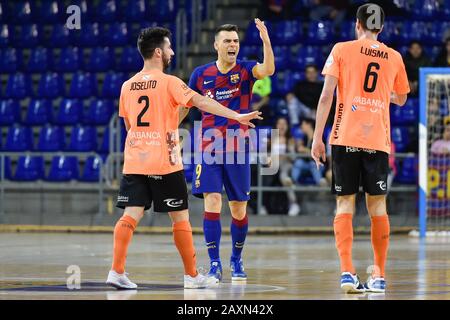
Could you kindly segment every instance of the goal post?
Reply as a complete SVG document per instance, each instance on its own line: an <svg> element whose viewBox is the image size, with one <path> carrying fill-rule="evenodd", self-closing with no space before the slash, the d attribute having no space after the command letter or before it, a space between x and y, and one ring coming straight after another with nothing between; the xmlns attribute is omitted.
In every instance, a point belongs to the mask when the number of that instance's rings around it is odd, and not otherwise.
<svg viewBox="0 0 450 320"><path fill-rule="evenodd" d="M428 235L448 234L450 223L450 154L440 151L446 143L443 136L447 125L450 129L450 68L420 68L419 75L419 234L422 239Z"/></svg>

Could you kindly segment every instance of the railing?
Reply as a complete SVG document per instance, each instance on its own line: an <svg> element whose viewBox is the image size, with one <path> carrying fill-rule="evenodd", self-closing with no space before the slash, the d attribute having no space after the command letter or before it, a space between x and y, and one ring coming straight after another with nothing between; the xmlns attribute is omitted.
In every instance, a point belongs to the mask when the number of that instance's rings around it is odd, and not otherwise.
<svg viewBox="0 0 450 320"><path fill-rule="evenodd" d="M80 191L84 192L89 191L96 190L98 194L98 208L97 217L101 218L104 212L103 205L103 201L105 185L104 184L105 171L102 159L97 153L91 152L30 152L0 152L0 223L4 221L5 207L5 191L8 190L34 191L37 189L43 191L61 192L72 191ZM81 187L79 184L71 184L64 182L48 182L48 183L41 181L29 183L25 185L21 182L11 182L6 185L5 172L5 158L8 157L17 158L24 155L37 156L42 156L45 160L50 160L55 156L75 156L79 159L85 159L93 155L98 160L99 166L99 179L97 183L90 183ZM60 186L64 183L64 187Z"/></svg>

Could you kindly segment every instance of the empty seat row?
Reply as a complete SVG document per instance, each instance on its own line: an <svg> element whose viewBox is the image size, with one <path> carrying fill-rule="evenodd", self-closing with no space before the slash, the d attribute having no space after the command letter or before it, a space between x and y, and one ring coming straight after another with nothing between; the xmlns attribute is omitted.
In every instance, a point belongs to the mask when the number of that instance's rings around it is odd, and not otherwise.
<svg viewBox="0 0 450 320"><path fill-rule="evenodd" d="M66 135L64 127L47 125L40 129L37 145L34 138L33 131L30 127L26 127L14 125L8 128L4 145L0 145L0 150L8 152L38 151L45 152L67 151L76 152L82 152L97 151L101 153L108 153L110 144L109 128L106 128L102 137L99 137L96 127L86 126L77 126L73 127L70 133L69 142L66 144ZM123 151L125 135L122 131L122 143L121 147ZM96 142L100 139L100 143Z"/></svg>
<svg viewBox="0 0 450 320"><path fill-rule="evenodd" d="M23 121L21 115L21 109L18 100L8 99L10 100L0 100L0 126L9 126L14 123L22 123L28 125L43 125L51 123L58 125L75 125L79 123L90 125L107 125L115 111L114 100L109 100L95 99L91 101L88 108L84 108L81 100L71 99L63 99L58 109L55 114L52 104L50 100L40 99L31 100L29 104Z"/></svg>
<svg viewBox="0 0 450 320"><path fill-rule="evenodd" d="M33 181L42 180L54 182L64 182L72 180L77 180L85 182L98 182L99 178L100 168L102 159L100 157L92 156L87 157L80 176L80 166L78 158L73 156L64 156L64 155L52 157L51 163L47 173L46 174L45 162L43 156L37 156L25 155L19 157L14 171L11 159L9 157L5 157L5 171L4 175L7 180L20 181Z"/></svg>
<svg viewBox="0 0 450 320"><path fill-rule="evenodd" d="M69 16L66 9L70 5L74 5L78 6L83 21L113 22L120 18L124 17L127 21L142 21L149 18L155 21L170 21L174 19L179 8L179 0L156 1L144 0L130 0L126 1L114 0L103 0L97 1L77 0L69 1L44 0L42 1L4 1L0 2L0 20L12 23L27 23L31 22L52 23L64 22Z"/></svg>
<svg viewBox="0 0 450 320"><path fill-rule="evenodd" d="M37 88L34 91L30 74L19 73L11 74L8 79L4 93L0 86L0 96L8 98L22 99L27 97L50 98L64 97L75 98L81 98L98 97L98 92L101 98L113 98L118 99L120 95L120 90L123 83L126 79L124 74L120 73L110 72L106 74L103 83L101 90L98 90L98 83L96 75L92 73L88 73L78 72L72 75L69 88L66 91L66 83L62 74L53 72L49 72L41 75Z"/></svg>
<svg viewBox="0 0 450 320"><path fill-rule="evenodd" d="M113 48L105 47L96 47L92 49L86 61L82 49L77 47L68 47L64 48L56 55L52 49L43 47L39 47L31 51L28 60L24 61L22 49L8 48L0 49L0 73L14 73L20 71L24 71L28 73L40 73L52 70L58 72L75 72L84 69L89 72L105 72L111 70L117 69L123 72L137 72L142 68L143 62L138 50L134 47L124 47L120 55L117 59Z"/></svg>

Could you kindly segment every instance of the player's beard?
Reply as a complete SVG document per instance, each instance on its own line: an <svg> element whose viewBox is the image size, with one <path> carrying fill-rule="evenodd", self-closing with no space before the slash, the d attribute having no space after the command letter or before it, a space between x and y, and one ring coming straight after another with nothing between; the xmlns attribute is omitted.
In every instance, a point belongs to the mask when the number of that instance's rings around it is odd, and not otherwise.
<svg viewBox="0 0 450 320"><path fill-rule="evenodd" d="M163 66L163 70L165 70L169 68L171 60L171 59L170 55L169 57L163 56L162 58Z"/></svg>

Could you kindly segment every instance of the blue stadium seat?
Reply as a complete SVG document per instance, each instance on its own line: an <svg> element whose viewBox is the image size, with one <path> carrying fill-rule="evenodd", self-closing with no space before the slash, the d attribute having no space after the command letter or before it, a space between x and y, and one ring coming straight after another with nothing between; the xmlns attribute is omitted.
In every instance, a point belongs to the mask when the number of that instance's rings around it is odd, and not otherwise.
<svg viewBox="0 0 450 320"><path fill-rule="evenodd" d="M141 68L142 70L143 62L142 58L139 53L136 49L135 47L125 47L122 52L119 63L119 70L127 72L138 72Z"/></svg>
<svg viewBox="0 0 450 320"><path fill-rule="evenodd" d="M175 20L176 15L178 8L178 0L169 0L165 1L155 1L150 3L149 12L150 16L156 21L161 22L170 22Z"/></svg>
<svg viewBox="0 0 450 320"><path fill-rule="evenodd" d="M128 41L128 35L127 24L123 23L115 22L104 27L102 32L103 34L102 41L105 46L117 47L126 45Z"/></svg>
<svg viewBox="0 0 450 320"><path fill-rule="evenodd" d="M415 3L412 12L415 19L428 20L430 21L439 17L439 5L438 1L434 0L423 0L421 1L415 1Z"/></svg>
<svg viewBox="0 0 450 320"><path fill-rule="evenodd" d="M394 21L385 21L383 28L383 30L379 36L381 42L388 43L390 43L395 42L399 40L400 34L397 23Z"/></svg>
<svg viewBox="0 0 450 320"><path fill-rule="evenodd" d="M51 26L51 31L47 41L47 46L52 47L59 48L63 48L69 45L71 40L70 39L70 30L67 28L62 24L55 24Z"/></svg>
<svg viewBox="0 0 450 320"><path fill-rule="evenodd" d="M52 105L50 100L32 100L29 105L25 118L24 123L28 125L44 125L47 123L52 121Z"/></svg>
<svg viewBox="0 0 450 320"><path fill-rule="evenodd" d="M444 39L444 34L445 36L448 29L449 31L450 27L450 22L446 21L438 21L440 22L435 22L430 24L429 32L428 33L426 39L428 44L433 45L437 45L441 46L442 42L446 39Z"/></svg>
<svg viewBox="0 0 450 320"><path fill-rule="evenodd" d="M442 8L440 8L440 18L443 20L447 20L450 15L450 0L443 0L442 3Z"/></svg>
<svg viewBox="0 0 450 320"><path fill-rule="evenodd" d="M402 107L397 106L393 104L391 104L390 107L390 115L391 125L395 126L404 124L403 123L402 112Z"/></svg>
<svg viewBox="0 0 450 320"><path fill-rule="evenodd" d="M405 127L394 127L393 126L391 136L392 134L392 140L395 144L397 153L398 152L406 152L408 147L409 141L408 129Z"/></svg>
<svg viewBox="0 0 450 320"><path fill-rule="evenodd" d="M10 22L10 16L9 7L6 3L0 2L0 21L4 22Z"/></svg>
<svg viewBox="0 0 450 320"><path fill-rule="evenodd" d="M91 52L87 65L86 69L92 72L98 72L100 71L105 72L109 70L114 68L114 49L107 47L95 47Z"/></svg>
<svg viewBox="0 0 450 320"><path fill-rule="evenodd" d="M413 156L414 157L407 157L402 160L400 166L396 166L401 168L398 171L396 178L395 176L395 181L399 183L410 184L417 184L418 178L418 161L417 157ZM400 161L397 161L397 164L400 164Z"/></svg>
<svg viewBox="0 0 450 320"><path fill-rule="evenodd" d="M132 46L136 47L138 36L140 34L141 30L149 27L153 27L158 26L158 22L143 21L145 22L137 23L128 23L127 27L128 35L128 43Z"/></svg>
<svg viewBox="0 0 450 320"><path fill-rule="evenodd" d="M28 96L32 96L32 92L31 81L30 76L22 73L16 73L10 75L8 79L5 93L5 97L10 98L15 98L20 99L24 98Z"/></svg>
<svg viewBox="0 0 450 320"><path fill-rule="evenodd" d="M97 83L94 79L93 74L87 73L82 73L80 72L73 75L72 81L70 86L69 97L74 98L87 98L96 94L97 90Z"/></svg>
<svg viewBox="0 0 450 320"><path fill-rule="evenodd" d="M12 180L13 175L12 172L11 160L10 157L5 157L4 164L4 178L7 180ZM1 162L1 157L0 160ZM1 163L0 165L1 167Z"/></svg>
<svg viewBox="0 0 450 320"><path fill-rule="evenodd" d="M356 38L355 31L355 25L356 25L355 21L344 21L342 24L340 32L338 36L341 42L342 41L348 41L353 40Z"/></svg>
<svg viewBox="0 0 450 320"><path fill-rule="evenodd" d="M282 47L277 46L273 48L275 60L275 66L277 71L283 71L288 67L290 52L290 48L286 46Z"/></svg>
<svg viewBox="0 0 450 320"><path fill-rule="evenodd" d="M417 98L409 98L403 107L400 107L402 114L402 116L403 124L408 125L416 125L418 120L419 112L419 102Z"/></svg>
<svg viewBox="0 0 450 320"><path fill-rule="evenodd" d="M58 22L62 22L66 12L66 8L61 1L49 0L43 0L39 8L39 16L37 20L41 23L46 23L55 24Z"/></svg>
<svg viewBox="0 0 450 320"><path fill-rule="evenodd" d="M52 51L44 47L39 47L31 51L29 60L26 67L26 71L30 73L43 73L50 69L51 63L53 60L51 56Z"/></svg>
<svg viewBox="0 0 450 320"><path fill-rule="evenodd" d="M38 151L47 152L51 152L60 151L64 150L65 146L65 133L62 127L56 126L46 125L41 128L38 141L37 148Z"/></svg>
<svg viewBox="0 0 450 320"><path fill-rule="evenodd" d="M52 158L50 169L49 173L45 180L49 181L58 182L63 182L78 179L79 175L78 160L75 156L56 156Z"/></svg>
<svg viewBox="0 0 450 320"><path fill-rule="evenodd" d="M146 1L144 0L131 0L126 2L126 7L125 12L126 20L130 22L137 22L145 20L147 18L146 13Z"/></svg>
<svg viewBox="0 0 450 320"><path fill-rule="evenodd" d="M74 42L77 46L88 47L94 47L99 45L100 41L99 31L99 27L98 23L85 23L84 22L82 30L78 30L73 34L75 35L73 40Z"/></svg>
<svg viewBox="0 0 450 320"><path fill-rule="evenodd" d="M40 180L44 178L45 171L44 166L44 160L42 156L35 156L26 155L18 157L18 160L16 169L15 174L12 180L19 181L35 181Z"/></svg>
<svg viewBox="0 0 450 320"><path fill-rule="evenodd" d="M55 124L62 125L74 125L80 122L82 118L83 106L80 100L74 99L66 99L62 100L55 120Z"/></svg>
<svg viewBox="0 0 450 320"><path fill-rule="evenodd" d="M75 72L82 69L83 63L83 59L82 50L76 47L67 47L62 49L59 56L55 62L54 69L59 72Z"/></svg>
<svg viewBox="0 0 450 320"><path fill-rule="evenodd" d="M114 105L112 100L103 100L95 99L91 101L90 106L84 116L84 123L91 125L104 125L108 124L114 112Z"/></svg>
<svg viewBox="0 0 450 320"><path fill-rule="evenodd" d="M42 74L39 82L36 96L42 98L56 98L60 96L64 95L65 89L64 79L63 79L62 75L54 72L49 72L45 74Z"/></svg>
<svg viewBox="0 0 450 320"><path fill-rule="evenodd" d="M67 150L70 151L82 152L89 151L95 151L97 147L97 132L95 127L85 126L85 127L77 125L79 126L73 127L70 138L70 142Z"/></svg>
<svg viewBox="0 0 450 320"><path fill-rule="evenodd" d="M4 25L0 25L0 48L4 48L8 47L9 43L13 41L10 40L10 36L11 38L12 34L10 34L10 29L13 29L13 27L5 24Z"/></svg>
<svg viewBox="0 0 450 320"><path fill-rule="evenodd" d="M0 73L13 73L18 71L21 67L23 58L22 54L22 50L18 50L14 48L6 48L2 50L0 50Z"/></svg>
<svg viewBox="0 0 450 320"><path fill-rule="evenodd" d="M10 99L8 100L0 100L0 126L10 126L10 125L21 121L21 108L18 100L14 99Z"/></svg>
<svg viewBox="0 0 450 320"><path fill-rule="evenodd" d="M116 73L111 71L105 75L101 96L104 98L109 98L118 99L120 95L121 87L124 81L126 80L124 74L120 73Z"/></svg>
<svg viewBox="0 0 450 320"><path fill-rule="evenodd" d="M291 128L291 134L294 139L297 140L303 139L305 136L305 134L301 129L299 125L298 125Z"/></svg>
<svg viewBox="0 0 450 320"><path fill-rule="evenodd" d="M6 141L4 148L5 151L17 152L22 151L33 150L33 138L31 129L28 127L23 127L18 125L14 125L9 127L7 134Z"/></svg>
<svg viewBox="0 0 450 320"><path fill-rule="evenodd" d="M312 46L305 46L300 48L296 54L291 55L291 62L293 66L300 70L304 70L305 66L311 64L315 64L320 67L322 60L321 62L320 56L321 58L320 50L318 47Z"/></svg>
<svg viewBox="0 0 450 320"><path fill-rule="evenodd" d="M302 26L300 21L294 20L288 20L286 21L282 21L278 22L273 25L273 30L269 30L269 32L272 31L271 38L274 45L293 45L297 44L301 41L302 35Z"/></svg>
<svg viewBox="0 0 450 320"><path fill-rule="evenodd" d="M33 20L34 16L34 10L36 9L33 5L33 1L14 1L14 3L12 7L12 13L11 20L15 22L16 23L22 24L29 23Z"/></svg>
<svg viewBox="0 0 450 320"><path fill-rule="evenodd" d="M256 56L258 59L262 59L262 51L260 46L241 46L239 50L238 57L239 59L248 60L253 60Z"/></svg>
<svg viewBox="0 0 450 320"><path fill-rule="evenodd" d="M101 23L107 23L116 21L118 16L118 5L116 1L114 0L101 0L95 8L95 15L96 21L97 21Z"/></svg>
<svg viewBox="0 0 450 320"><path fill-rule="evenodd" d="M99 181L100 173L101 159L97 157L93 156L89 156L86 160L84 167L83 173L79 179L79 181L88 182L97 182Z"/></svg>
<svg viewBox="0 0 450 320"><path fill-rule="evenodd" d="M41 30L41 26L36 24L27 24L29 25L24 25L20 27L19 33L15 35L14 40L14 46L20 48L34 48L42 43Z"/></svg>
<svg viewBox="0 0 450 320"><path fill-rule="evenodd" d="M302 72L286 72L284 78L284 84L283 88L288 92L292 92L293 89L296 83L302 80L304 80L304 73Z"/></svg>
<svg viewBox="0 0 450 320"><path fill-rule="evenodd" d="M255 22L251 21L248 26L246 31L245 34L244 40L246 45L261 45L261 38L260 38L258 29L256 27ZM269 21L265 21L265 25L267 26L268 30L272 30L272 25Z"/></svg>
<svg viewBox="0 0 450 320"><path fill-rule="evenodd" d="M106 127L102 136L102 141L99 146L97 151L102 154L109 153L109 132L110 132L109 127Z"/></svg>
<svg viewBox="0 0 450 320"><path fill-rule="evenodd" d="M328 44L332 42L334 38L334 34L332 25L330 21L310 21L308 29L308 42L311 44L316 44L318 45L323 44Z"/></svg>
<svg viewBox="0 0 450 320"><path fill-rule="evenodd" d="M404 21L402 25L404 26L399 34L399 37L400 43L407 45L408 44L413 40L417 40L422 41L427 40L427 36L429 32L429 29L427 23L420 21Z"/></svg>

